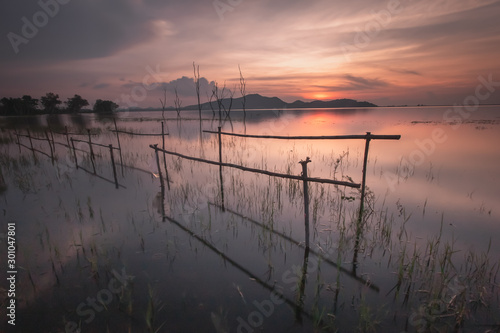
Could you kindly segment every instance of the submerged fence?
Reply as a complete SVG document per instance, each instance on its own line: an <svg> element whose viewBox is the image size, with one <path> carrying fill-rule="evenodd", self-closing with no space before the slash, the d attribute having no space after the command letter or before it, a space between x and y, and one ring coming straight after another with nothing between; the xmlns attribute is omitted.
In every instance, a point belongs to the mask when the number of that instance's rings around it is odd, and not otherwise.
<svg viewBox="0 0 500 333"><path fill-rule="evenodd" d="M21 146L31 151L35 159L35 153L43 155L51 159L53 165L56 160L56 145L62 146L68 149L74 163L74 167L78 170L82 170L91 175L113 184L117 188L126 188L118 182L117 163L121 168L122 178L124 175L124 167L151 174L151 171L124 164L123 159L122 148L119 133L137 136L161 136L165 148L165 136L170 135L164 131L164 123L161 121L161 133L137 133L118 129L115 118L114 120L114 130L109 130L116 134L117 146L92 141L92 134L90 130L86 128L86 133L72 133L68 131L68 127L66 125L63 132L56 131L49 128L43 131L43 136L39 136L33 135L29 129L26 129L26 134L21 134L15 129L16 143L21 151ZM109 159L113 174L113 180L107 178L97 173L96 166L96 156L104 156L95 152L93 148L103 148L109 151ZM93 170L86 169L78 160L77 152L87 154ZM47 142L49 153L35 147L32 141L40 141ZM63 136L66 142L59 142L55 140L54 134ZM75 143L79 143L87 145L89 150L81 149L75 146ZM30 145L22 144L20 138L26 138ZM115 159L115 151L119 152L119 163ZM86 137L86 140L80 138L83 136Z"/></svg>
<svg viewBox="0 0 500 333"><path fill-rule="evenodd" d="M347 135L325 136L284 136L254 135L230 133L221 131L221 127L218 127L218 131L202 131L206 133L218 135L219 161L215 161L186 155L164 149L163 141L163 148L159 148L157 144L148 146L155 151L162 192L162 197L164 197L164 181L162 176L159 156L157 152L162 152L164 156L164 166L167 177L167 185L169 186L167 166L166 165L165 154L179 157L185 159L213 165L219 166L219 170L221 191L221 208L225 211L224 198L223 176L222 169L224 167L233 168L248 172L267 175L271 177L277 177L303 181L305 228L305 237L306 247L309 248L309 204L308 183L311 182L323 183L354 188L361 188L361 194L358 221L358 231L361 227L363 218L366 186L366 175L370 140L398 140L402 137L399 135L374 135L368 132L364 135ZM298 161L302 166L302 173L300 176L280 173L223 162L222 157L222 135L249 138L292 140L335 140L360 139L365 140L365 147L363 160L362 179L361 184L330 179L318 178L312 178L308 176L307 169L307 164L312 161L308 157L304 160Z"/></svg>

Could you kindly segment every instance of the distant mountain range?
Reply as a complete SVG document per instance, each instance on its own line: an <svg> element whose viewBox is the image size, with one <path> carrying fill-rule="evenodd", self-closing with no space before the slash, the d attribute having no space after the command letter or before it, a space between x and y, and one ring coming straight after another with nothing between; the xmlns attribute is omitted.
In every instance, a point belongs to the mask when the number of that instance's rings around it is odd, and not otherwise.
<svg viewBox="0 0 500 333"><path fill-rule="evenodd" d="M377 105L365 101L361 102L350 99L339 99L328 101L323 101L317 100L309 102L306 102L298 100L292 103L287 103L277 97L266 97L259 94L251 94L246 96L245 109L276 109L291 108L289 109L298 108L332 108L355 107L377 107ZM210 106L210 102L208 102L201 104L203 110L209 110L213 109L218 111L218 106L217 101L212 101ZM242 109L243 97L233 98L231 109ZM228 110L232 100L228 98L222 100L225 109ZM182 107L182 110L198 110L198 104ZM168 110L173 110L173 107L169 107Z"/></svg>

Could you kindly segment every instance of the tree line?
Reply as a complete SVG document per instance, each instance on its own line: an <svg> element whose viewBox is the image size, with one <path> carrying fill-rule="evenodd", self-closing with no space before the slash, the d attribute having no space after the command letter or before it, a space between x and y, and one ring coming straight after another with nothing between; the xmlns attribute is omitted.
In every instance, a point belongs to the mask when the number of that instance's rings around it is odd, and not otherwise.
<svg viewBox="0 0 500 333"><path fill-rule="evenodd" d="M33 98L29 95L25 95L20 98L4 97L0 100L0 115L25 115L48 114L73 113L81 112L90 104L87 100L76 94L72 97L63 102L59 99L59 95L50 92L38 99ZM120 106L112 101L97 99L93 106L92 111L98 113L112 113Z"/></svg>

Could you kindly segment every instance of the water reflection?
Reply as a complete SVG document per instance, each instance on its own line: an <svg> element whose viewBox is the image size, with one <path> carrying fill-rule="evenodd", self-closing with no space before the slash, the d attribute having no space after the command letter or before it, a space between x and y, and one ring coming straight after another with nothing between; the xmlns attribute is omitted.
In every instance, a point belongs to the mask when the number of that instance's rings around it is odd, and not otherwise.
<svg viewBox="0 0 500 333"><path fill-rule="evenodd" d="M169 156L156 158L150 144L164 145L159 136L134 136L109 131L110 123L94 123L92 117L83 117L92 129L91 140L104 146L95 148L95 172L84 142L77 150L78 163L72 158L65 135L55 133L51 152L42 121L37 120L31 133L42 140L33 140L34 152L28 140L21 138L21 148L15 140L2 140L0 166L7 189L2 192L4 219L19 221L19 236L26 246L19 251L19 262L27 270L19 276L19 318L35 318L20 322L24 331L62 331L68 321L82 321L83 329L96 331L106 326L113 330L201 331L210 327L237 330L244 321L251 329L272 332L291 330L349 331L369 327L376 331L477 329L477 323L491 329L497 323L498 289L494 281L500 250L493 238L490 244L485 236L498 231L496 206L500 157L494 144L499 138L498 124L478 122L492 118L491 109L481 110L457 131L439 121L439 109L418 111L376 109L348 115L318 111L288 111L256 121L248 111L244 123L235 111L222 127L226 131L255 134L273 130L273 135L299 134L325 134L402 133L401 142L371 142L368 164L366 216L358 223L360 190L317 184L308 186L310 235L305 227L304 186L299 180L276 179ZM239 138L223 139L220 149L217 136L204 133L200 144L200 129L216 131L219 123L206 114L200 124L197 112L193 118L165 120L170 135L164 139L166 148L190 155L297 175L302 171L298 162L308 155L313 162L306 165L309 176L360 181L364 146L358 142L289 142ZM106 311L95 311L95 319L88 323L76 312L80 303L106 289L114 277L113 270L123 272L134 277L132 287L112 295ZM116 119L117 127L148 134L161 132L161 119L154 113L132 113ZM121 189L115 190L108 143L123 148L123 172L117 174ZM435 128L443 128L449 140L435 144L434 153L426 154L418 143L427 143ZM80 126L67 117L57 120L57 126L66 126L75 139L87 140ZM424 163L408 163L416 148L425 153ZM52 304L60 304L64 311L53 311ZM158 174L170 178L161 186Z"/></svg>

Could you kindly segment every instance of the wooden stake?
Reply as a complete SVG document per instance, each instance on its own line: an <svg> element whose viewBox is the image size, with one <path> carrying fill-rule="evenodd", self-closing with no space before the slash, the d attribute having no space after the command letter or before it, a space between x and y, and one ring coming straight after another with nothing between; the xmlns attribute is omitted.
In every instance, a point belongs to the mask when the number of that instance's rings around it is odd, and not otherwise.
<svg viewBox="0 0 500 333"><path fill-rule="evenodd" d="M19 134L17 133L17 129L14 129L14 132L16 136L17 140L18 147L19 149L19 153L21 153L21 147L19 138Z"/></svg>
<svg viewBox="0 0 500 333"><path fill-rule="evenodd" d="M304 197L304 206L305 228L305 237L306 249L309 248L309 203L308 186L307 177L308 179L307 168L307 163L311 162L310 158L308 156L305 161L301 161L299 162L302 166L303 187Z"/></svg>
<svg viewBox="0 0 500 333"><path fill-rule="evenodd" d="M68 130L67 126L65 126L65 134L67 141L68 147L70 150L71 153L71 148L69 139Z"/></svg>
<svg viewBox="0 0 500 333"><path fill-rule="evenodd" d="M55 149L55 142L53 134L53 132L49 126L49 130L51 135L52 146L55 154L56 147Z"/></svg>
<svg viewBox="0 0 500 333"><path fill-rule="evenodd" d="M112 144L109 144L110 154L112 164L113 172L116 188L117 189L119 188L118 179L117 180L117 175L114 158L113 148Z"/></svg>
<svg viewBox="0 0 500 333"><path fill-rule="evenodd" d="M221 199L222 203L221 206L223 211L225 211L224 191L223 183L222 160L222 147L221 132L221 128L219 125L218 129L219 151L219 164L220 162L219 169L220 182L221 192Z"/></svg>
<svg viewBox="0 0 500 333"><path fill-rule="evenodd" d="M94 164L95 157L92 146L90 130L88 129L87 128L88 136L88 143L90 151L90 158L93 168L94 174L96 173L95 162Z"/></svg>
<svg viewBox="0 0 500 333"><path fill-rule="evenodd" d="M117 140L119 152L120 162L121 167L122 177L124 176L124 168L123 163L122 152L121 145L119 137L119 131L118 131L115 117L113 117L113 118Z"/></svg>
<svg viewBox="0 0 500 333"><path fill-rule="evenodd" d="M74 144L73 138L71 138L71 145L73 149L74 158L75 160L76 169L80 168L78 167L78 163L77 159L76 150Z"/></svg>
<svg viewBox="0 0 500 333"><path fill-rule="evenodd" d="M29 129L27 129L27 134L30 142L31 150L34 151L34 149L33 145L32 140Z"/></svg>
<svg viewBox="0 0 500 333"><path fill-rule="evenodd" d="M163 152L163 159L166 176L167 187L169 191L170 189L170 183L169 178L166 161L166 154L167 153ZM165 142L164 127L164 123L163 121L161 122L162 128L162 132L161 130L162 136L162 149L165 150Z"/></svg>
<svg viewBox="0 0 500 333"><path fill-rule="evenodd" d="M358 223L362 223L362 220L364 212L364 206L365 194L366 182L367 162L369 149L369 145L371 140L371 133L367 132L366 136L365 147L362 176L361 191L361 195L359 212Z"/></svg>
<svg viewBox="0 0 500 333"><path fill-rule="evenodd" d="M30 143L31 149L33 156L33 157L36 163L36 158L35 151L33 145L32 140L29 129L27 129L27 132Z"/></svg>
<svg viewBox="0 0 500 333"><path fill-rule="evenodd" d="M164 188L164 184L163 177L161 171L160 162L158 152L157 144L156 143L153 147L155 151L157 165L160 181L161 187Z"/></svg>
<svg viewBox="0 0 500 333"><path fill-rule="evenodd" d="M45 135L50 148L51 156L52 164L54 161L54 155L53 148L48 135L47 131L45 131Z"/></svg>

